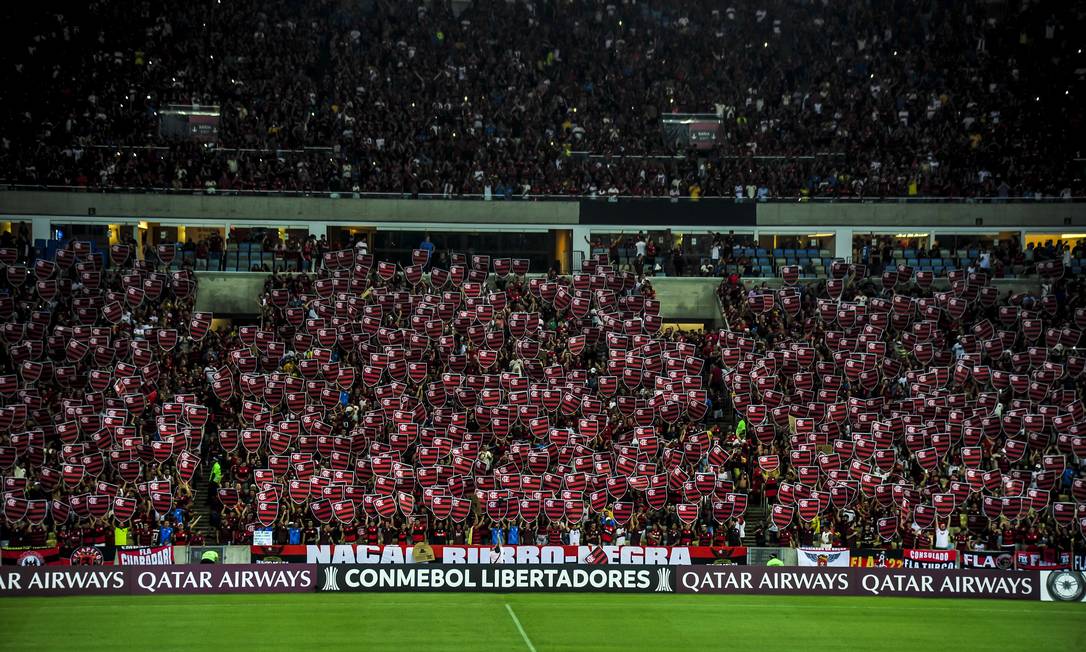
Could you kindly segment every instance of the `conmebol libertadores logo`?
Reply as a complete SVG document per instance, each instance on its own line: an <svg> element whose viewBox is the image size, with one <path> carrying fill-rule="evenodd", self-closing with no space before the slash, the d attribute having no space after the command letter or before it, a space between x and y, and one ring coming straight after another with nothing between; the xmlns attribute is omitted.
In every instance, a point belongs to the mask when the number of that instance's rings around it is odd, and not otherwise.
<svg viewBox="0 0 1086 652"><path fill-rule="evenodd" d="M673 571L670 567L577 565L504 565L433 564L373 565L331 564L320 567L320 581L314 588L322 592L399 592L584 592L673 592Z"/></svg>
<svg viewBox="0 0 1086 652"><path fill-rule="evenodd" d="M324 570L324 582L321 588L321 591L339 591L340 589L337 578L338 574L338 569L333 566L327 566Z"/></svg>
<svg viewBox="0 0 1086 652"><path fill-rule="evenodd" d="M672 592L673 590L671 583L671 570L668 568L658 568L658 576L657 585L654 592Z"/></svg>

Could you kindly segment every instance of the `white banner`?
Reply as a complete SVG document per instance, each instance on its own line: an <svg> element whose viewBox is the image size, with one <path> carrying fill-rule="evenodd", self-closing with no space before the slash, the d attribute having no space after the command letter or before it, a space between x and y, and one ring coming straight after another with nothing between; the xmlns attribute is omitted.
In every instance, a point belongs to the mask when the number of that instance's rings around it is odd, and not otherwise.
<svg viewBox="0 0 1086 652"><path fill-rule="evenodd" d="M850 563L850 553L848 549L840 548L799 548L797 551L798 565L802 567L849 567Z"/></svg>
<svg viewBox="0 0 1086 652"><path fill-rule="evenodd" d="M121 548L116 550L115 564L120 565L169 565L174 563L173 546L158 546L155 547Z"/></svg>

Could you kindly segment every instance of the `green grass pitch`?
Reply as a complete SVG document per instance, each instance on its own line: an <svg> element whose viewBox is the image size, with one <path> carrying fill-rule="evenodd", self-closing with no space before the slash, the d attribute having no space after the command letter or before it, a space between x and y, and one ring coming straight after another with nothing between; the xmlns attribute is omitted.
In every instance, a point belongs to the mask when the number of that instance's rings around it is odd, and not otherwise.
<svg viewBox="0 0 1086 652"><path fill-rule="evenodd" d="M555 650L714 650L731 648L884 650L1086 650L1086 604L970 600L581 594L312 594L288 595L178 596L0 599L0 650L196 651L353 649L550 651Z"/></svg>

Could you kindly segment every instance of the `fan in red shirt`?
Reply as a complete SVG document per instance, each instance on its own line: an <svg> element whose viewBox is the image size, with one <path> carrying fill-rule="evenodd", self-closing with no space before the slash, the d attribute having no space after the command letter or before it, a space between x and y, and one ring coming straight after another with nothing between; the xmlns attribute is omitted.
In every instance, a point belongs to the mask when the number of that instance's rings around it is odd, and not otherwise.
<svg viewBox="0 0 1086 652"><path fill-rule="evenodd" d="M411 543L416 544L425 541L427 536L427 525L425 519L421 518L413 518L411 525Z"/></svg>
<svg viewBox="0 0 1086 652"><path fill-rule="evenodd" d="M380 540L380 531L376 523L368 520L365 529L365 542L369 545L378 545Z"/></svg>

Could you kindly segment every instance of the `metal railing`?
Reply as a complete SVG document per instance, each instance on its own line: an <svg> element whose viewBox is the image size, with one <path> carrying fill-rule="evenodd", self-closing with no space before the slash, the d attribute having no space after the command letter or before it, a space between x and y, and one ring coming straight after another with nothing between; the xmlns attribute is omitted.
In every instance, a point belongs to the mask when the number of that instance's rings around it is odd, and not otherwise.
<svg viewBox="0 0 1086 652"><path fill-rule="evenodd" d="M501 201L575 201L689 203L709 201L740 204L775 203L840 203L853 204L876 203L935 204L965 203L970 204L1065 204L1086 202L1086 197L978 197L956 196L937 197L907 196L871 196L849 197L817 196L779 196L763 198L737 198L733 196L669 197L665 196L564 194L532 194L490 195L468 193L464 194L309 190L182 188L151 186L85 186L18 183L0 179L0 190L13 191L35 191L108 194L159 194L183 196L270 197L349 199L387 199Z"/></svg>
<svg viewBox="0 0 1086 652"><path fill-rule="evenodd" d="M273 250L265 251L258 247L242 247L230 248L220 252L208 252L206 257L201 258L191 251L180 252L179 258L182 264L199 271L247 272L254 271L314 271L315 267L303 260L300 252L295 250L279 252Z"/></svg>

